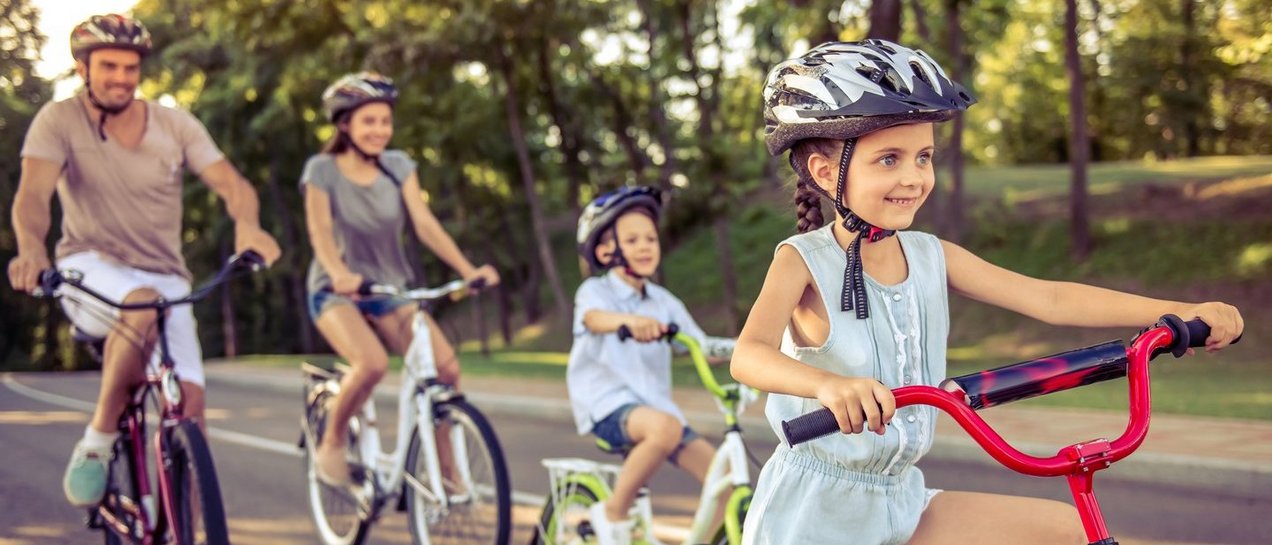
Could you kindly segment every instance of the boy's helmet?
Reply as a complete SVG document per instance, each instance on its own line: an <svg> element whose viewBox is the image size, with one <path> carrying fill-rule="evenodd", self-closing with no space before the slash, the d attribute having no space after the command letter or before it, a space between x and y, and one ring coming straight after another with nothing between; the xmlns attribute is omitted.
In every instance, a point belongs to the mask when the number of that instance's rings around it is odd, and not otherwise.
<svg viewBox="0 0 1272 545"><path fill-rule="evenodd" d="M594 199L586 206L579 219L577 235L578 251L594 270L602 270L608 265L599 262L595 255L595 250L603 233L612 227L615 221L627 211L637 207L646 208L653 214L655 223L659 216L662 203L660 190L650 187L639 186L635 187L624 187L604 194Z"/></svg>
<svg viewBox="0 0 1272 545"><path fill-rule="evenodd" d="M105 48L125 49L135 51L144 57L151 51L152 45L150 33L140 21L124 15L114 14L93 16L77 25L72 31L70 37L70 48L74 59L86 61L89 54L95 50Z"/></svg>
<svg viewBox="0 0 1272 545"><path fill-rule="evenodd" d="M384 102L392 106L396 103L398 92L391 79L374 72L365 71L359 73L345 75L327 87L322 96L323 107L329 121L334 123L345 113L372 102Z"/></svg>
<svg viewBox="0 0 1272 545"><path fill-rule="evenodd" d="M965 110L977 101L961 85L950 80L940 66L926 53L883 40L872 39L859 42L826 42L802 55L779 64L770 71L763 91L766 146L771 155L777 155L788 149L797 141L808 138L829 138L843 140L899 124L950 120L956 111Z"/></svg>

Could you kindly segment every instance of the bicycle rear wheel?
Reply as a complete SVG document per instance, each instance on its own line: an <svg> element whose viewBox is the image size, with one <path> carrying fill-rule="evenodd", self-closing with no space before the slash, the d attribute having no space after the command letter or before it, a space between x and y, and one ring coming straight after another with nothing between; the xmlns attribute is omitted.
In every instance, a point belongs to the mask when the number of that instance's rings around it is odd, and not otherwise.
<svg viewBox="0 0 1272 545"><path fill-rule="evenodd" d="M568 492L550 495L546 502L539 522L531 541L531 545L579 545L596 543L596 535L591 526L589 508L600 500L594 491L584 486L568 487ZM553 498L560 497L560 504Z"/></svg>
<svg viewBox="0 0 1272 545"><path fill-rule="evenodd" d="M316 394L306 410L306 424L309 430L305 444L304 461L306 471L307 497L315 527L321 542L326 545L359 545L366 539L370 526L367 511L360 506L357 498L350 491L329 486L319 480L313 461L313 454L325 432L329 405L336 396L327 390ZM360 421L356 416L350 420L348 444L351 452L356 452L360 427Z"/></svg>
<svg viewBox="0 0 1272 545"><path fill-rule="evenodd" d="M462 399L453 399L437 406L435 423L438 434L447 437L439 445L450 443L449 455L440 456L444 488L449 497L449 505L445 508L432 498L407 485L408 525L415 543L446 544L454 543L503 545L508 542L511 526L511 503L509 478L502 450L491 425L477 409ZM408 453L406 469L419 482L428 483L426 456L421 451L418 427L412 437Z"/></svg>
<svg viewBox="0 0 1272 545"><path fill-rule="evenodd" d="M174 512L169 514L168 526L175 543L198 545L229 545L227 522L213 460L205 439L197 424L190 420L183 420L166 432L164 456L167 462L167 476Z"/></svg>

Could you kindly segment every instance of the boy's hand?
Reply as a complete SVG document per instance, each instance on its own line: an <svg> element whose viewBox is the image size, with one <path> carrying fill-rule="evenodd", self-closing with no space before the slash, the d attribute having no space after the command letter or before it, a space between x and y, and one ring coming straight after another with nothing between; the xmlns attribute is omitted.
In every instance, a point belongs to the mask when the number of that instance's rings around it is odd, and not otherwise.
<svg viewBox="0 0 1272 545"><path fill-rule="evenodd" d="M1178 315L1186 321L1196 318L1200 319L1211 327L1211 333L1206 342L1206 352L1216 352L1227 346L1244 331L1244 321L1238 309L1234 306L1219 302L1208 302L1189 307Z"/></svg>
<svg viewBox="0 0 1272 545"><path fill-rule="evenodd" d="M649 342L659 340L667 330L666 326L658 321L647 317L633 315L626 320L625 324L631 332L633 338L639 342Z"/></svg>
<svg viewBox="0 0 1272 545"><path fill-rule="evenodd" d="M825 382L816 390L816 398L822 405L831 410L843 434L858 433L868 430L883 435L896 410L895 399L890 389L873 379L850 377L836 377Z"/></svg>

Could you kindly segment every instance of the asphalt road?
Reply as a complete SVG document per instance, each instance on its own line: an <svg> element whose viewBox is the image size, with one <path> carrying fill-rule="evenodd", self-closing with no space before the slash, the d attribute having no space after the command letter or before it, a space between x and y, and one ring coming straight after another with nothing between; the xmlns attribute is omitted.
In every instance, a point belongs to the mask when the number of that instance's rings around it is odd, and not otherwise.
<svg viewBox="0 0 1272 545"><path fill-rule="evenodd" d="M0 391L0 545L100 543L100 536L83 528L83 512L69 506L62 497L60 477L70 451L87 421L86 409L97 396L96 373L44 375L6 375ZM285 395L269 389L214 383L209 413L213 450L236 545L285 545L314 543L314 535L304 498L304 483L299 452L294 448L300 407L299 394ZM1116 478L1116 468L1096 484L1108 523L1122 545L1265 545L1272 542L1272 502L1239 498L1217 490L1190 489ZM570 422L550 421L507 414L495 414L491 417L507 452L517 499L528 501L547 493L547 473L539 464L540 458L570 456L606 459L587 439L575 436ZM923 465L930 487L1038 496L1068 501L1068 492L1063 480L1030 478L978 464L927 460ZM698 494L694 480L670 466L659 473L652 484L657 521L670 538L688 524ZM402 514L388 513L372 529L369 544L410 543ZM514 511L517 528L513 543L524 543L538 514L538 505L518 505ZM752 449L762 460L773 447L772 439L750 439ZM392 406L381 405L382 430L391 431L396 416ZM700 430L710 438L715 430Z"/></svg>

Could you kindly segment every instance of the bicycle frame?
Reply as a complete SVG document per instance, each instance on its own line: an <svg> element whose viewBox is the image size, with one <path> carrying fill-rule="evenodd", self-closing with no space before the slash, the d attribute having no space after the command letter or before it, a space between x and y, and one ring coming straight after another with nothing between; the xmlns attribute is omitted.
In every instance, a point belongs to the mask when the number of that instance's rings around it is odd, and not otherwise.
<svg viewBox="0 0 1272 545"><path fill-rule="evenodd" d="M82 276L78 271L45 271L41 276L41 286L36 295L59 295L61 285L69 285L91 297L120 310L152 310L156 313L157 357L146 363L144 381L132 389L130 401L119 419L120 432L128 435L131 452L127 453L130 475L142 505L138 506L126 496L108 496L90 512L89 527L97 527L97 522L109 526L108 530L141 545L157 544L160 522L176 520L176 506L168 476L164 470L168 449L163 431L174 428L184 419L184 402L180 384L169 349L166 325L168 309L178 305L194 303L204 298L215 288L229 279L240 264L245 263L254 270L263 264L258 255L248 252L231 259L210 282L182 298L170 301L163 299L145 303L119 303L92 289L81 284ZM156 511L156 499L149 479L150 471L146 462L145 419L148 399L156 406L159 418L158 432L154 434L153 454L158 484L157 491L166 519L161 519ZM118 512L127 513L140 523L140 528L134 528Z"/></svg>
<svg viewBox="0 0 1272 545"><path fill-rule="evenodd" d="M1066 476L1090 545L1117 545L1108 530L1093 488L1094 474L1133 453L1143 442L1147 435L1151 413L1151 397L1148 368L1149 361L1161 351L1168 349L1178 357L1189 347L1203 346L1210 329L1199 321L1185 322L1169 314L1154 326L1142 332L1126 350L1130 405L1128 425L1120 436L1112 440L1101 438L1064 447L1052 457L1036 457L1021 452L1010 445L977 414L962 391L953 392L931 386L908 386L893 390L897 408L912 405L931 405L948 413L990 456L1003 465L1022 474L1044 477ZM825 427L828 410L823 409L782 424L789 445L839 430L829 415L829 431ZM1105 349L1106 344L1091 348Z"/></svg>
<svg viewBox="0 0 1272 545"><path fill-rule="evenodd" d="M454 293L459 293L466 287L463 281L457 280L436 289L422 289L400 292L383 287L369 287L366 292L397 295L420 303L412 319L413 338L404 356L403 375L397 398L398 414L397 435L393 451L384 452L377 426L377 414L373 397L369 398L360 410L365 426L359 437L359 452L371 477L364 486L363 493L369 497L382 500L400 492L403 483L445 508L449 505L450 499L444 490L433 417L436 405L460 395L449 386L438 382L428 317L425 307L429 302ZM423 484L410 475L405 466L407 452L413 430L418 434L426 464L428 482ZM305 373L326 378L328 387L338 391L338 378L333 374L309 364L303 364ZM463 456L462 430L453 427L451 441L457 455ZM467 465L457 464L467 490L472 488L472 480ZM380 508L384 502L376 501L375 509Z"/></svg>

